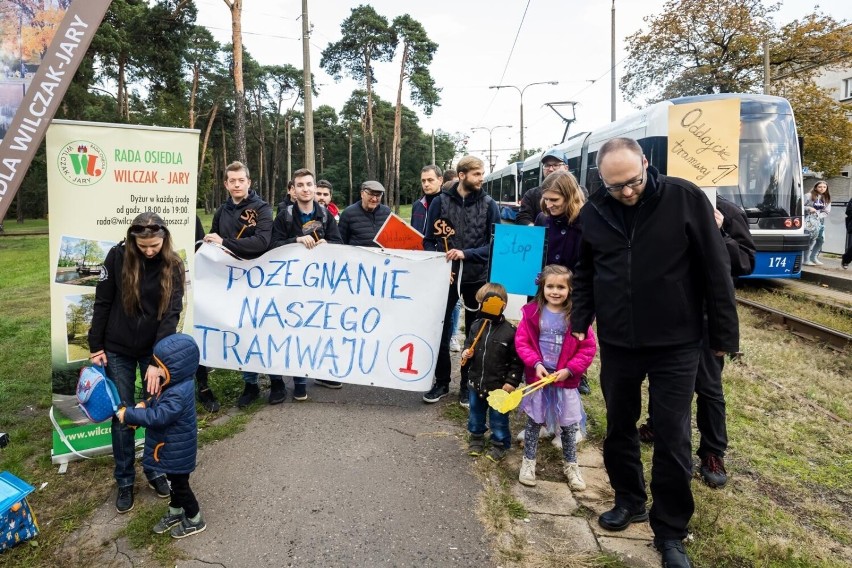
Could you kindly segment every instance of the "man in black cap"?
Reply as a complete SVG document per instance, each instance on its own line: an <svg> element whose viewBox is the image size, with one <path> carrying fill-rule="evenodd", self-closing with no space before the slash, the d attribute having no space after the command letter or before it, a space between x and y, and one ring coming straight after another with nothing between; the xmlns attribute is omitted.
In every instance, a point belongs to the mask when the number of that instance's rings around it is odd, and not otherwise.
<svg viewBox="0 0 852 568"><path fill-rule="evenodd" d="M541 211L540 203L542 196L542 191L540 186L529 189L523 196L521 202L520 209L515 220L516 225L533 225L537 216ZM564 154L561 150L551 149L544 154L541 160L542 180L550 174L556 171L568 169Z"/></svg>
<svg viewBox="0 0 852 568"><path fill-rule="evenodd" d="M373 240L391 212L389 207L381 203L385 190L382 184L376 181L370 180L362 183L360 191L361 199L344 209L340 216L339 229L341 238L344 244L369 247L379 247Z"/></svg>

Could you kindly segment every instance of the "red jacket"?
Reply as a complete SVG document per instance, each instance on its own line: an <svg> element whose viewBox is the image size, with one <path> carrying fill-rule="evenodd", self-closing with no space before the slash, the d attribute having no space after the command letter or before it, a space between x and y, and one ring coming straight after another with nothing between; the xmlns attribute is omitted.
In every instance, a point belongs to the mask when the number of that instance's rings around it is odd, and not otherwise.
<svg viewBox="0 0 852 568"><path fill-rule="evenodd" d="M537 302L530 302L521 309L522 317L515 335L515 345L517 353L525 367L525 375L527 384L532 384L539 380L535 372L535 363L542 362L543 358L539 344L540 330L540 312ZM557 369L569 369L570 375L568 379L553 384L561 388L578 388L581 376L591 364L596 353L596 342L593 330L589 326L584 341L579 341L573 336L569 325L558 361Z"/></svg>

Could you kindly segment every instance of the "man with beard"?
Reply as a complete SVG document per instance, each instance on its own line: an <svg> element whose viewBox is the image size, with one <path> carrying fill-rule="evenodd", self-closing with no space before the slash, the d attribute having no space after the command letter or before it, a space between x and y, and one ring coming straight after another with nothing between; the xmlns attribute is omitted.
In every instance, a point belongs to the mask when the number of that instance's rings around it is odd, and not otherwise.
<svg viewBox="0 0 852 568"><path fill-rule="evenodd" d="M450 341L452 332L451 313L460 296L465 308L465 329L469 330L478 309L475 292L487 281L487 272L493 226L500 223L500 213L496 202L482 191L485 164L477 157L467 156L460 160L457 166L458 182L432 199L428 211L424 244L424 250L445 252L447 262L453 262L453 280L449 287L442 335L436 367L434 386L423 397L424 402L435 403L448 394L451 374ZM467 405L468 400L467 367L462 367L459 400ZM453 234L436 235L436 227L452 227Z"/></svg>
<svg viewBox="0 0 852 568"><path fill-rule="evenodd" d="M682 543L695 507L690 485L692 474L690 415L702 340L703 315L706 307L708 322L708 344L716 356L737 352L739 339L737 314L730 272L730 261L710 203L699 188L688 181L659 173L647 160L636 140L615 137L601 146L595 158L602 184L580 212L583 235L574 281L571 327L579 340L596 317L600 349L600 379L607 412L607 430L603 448L604 463L614 492L614 507L599 516L598 523L609 531L622 531L632 523L650 520L655 546L662 553L663 567L687 568L692 566ZM653 502L650 513L646 509L647 497L636 424L641 407L641 388L647 375L655 434L650 486Z"/></svg>
<svg viewBox="0 0 852 568"><path fill-rule="evenodd" d="M323 179L316 182L315 198L318 203L325 206L336 222L339 221L340 215L339 209L333 201L333 185L328 181Z"/></svg>

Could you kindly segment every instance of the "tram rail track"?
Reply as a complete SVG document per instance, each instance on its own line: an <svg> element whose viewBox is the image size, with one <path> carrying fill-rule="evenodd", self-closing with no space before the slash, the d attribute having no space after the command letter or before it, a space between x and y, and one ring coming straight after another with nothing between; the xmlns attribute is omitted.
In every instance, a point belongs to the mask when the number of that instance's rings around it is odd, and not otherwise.
<svg viewBox="0 0 852 568"><path fill-rule="evenodd" d="M752 309L768 315L772 320L785 326L795 335L811 340L821 340L833 348L839 350L844 350L852 346L852 335L812 322L758 302L737 296L737 302Z"/></svg>

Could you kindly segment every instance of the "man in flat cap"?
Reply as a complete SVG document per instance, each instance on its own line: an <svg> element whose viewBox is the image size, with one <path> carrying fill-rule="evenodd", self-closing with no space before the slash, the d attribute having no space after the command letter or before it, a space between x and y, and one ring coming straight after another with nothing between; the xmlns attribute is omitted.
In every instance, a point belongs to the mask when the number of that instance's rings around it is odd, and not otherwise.
<svg viewBox="0 0 852 568"><path fill-rule="evenodd" d="M374 247L379 247L373 240L391 212L389 207L381 203L385 190L381 183L371 180L362 183L360 190L361 199L346 208L340 215L339 230L344 244L359 246Z"/></svg>

